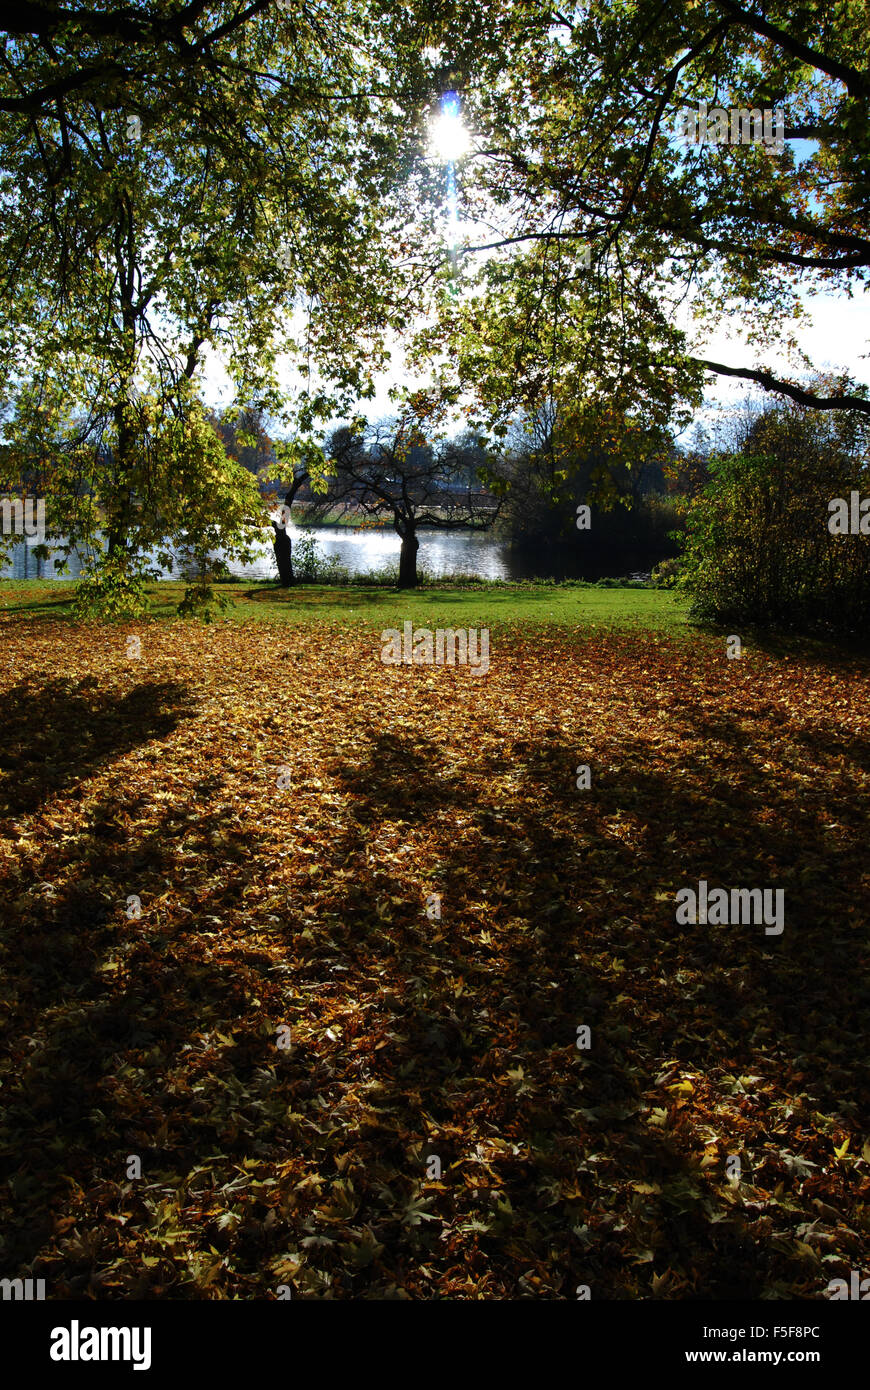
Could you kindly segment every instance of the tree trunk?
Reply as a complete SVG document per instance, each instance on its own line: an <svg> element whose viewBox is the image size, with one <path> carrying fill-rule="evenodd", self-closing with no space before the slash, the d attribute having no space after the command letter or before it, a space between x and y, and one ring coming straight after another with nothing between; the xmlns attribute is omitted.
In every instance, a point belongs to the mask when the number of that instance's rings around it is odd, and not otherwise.
<svg viewBox="0 0 870 1390"><path fill-rule="evenodd" d="M279 582L284 587L292 586L295 582L292 564L292 544L288 530L292 505L297 493L309 477L307 470L295 475L292 484L285 496L282 511L284 525L275 522L271 523L275 532L274 549L279 575Z"/></svg>
<svg viewBox="0 0 870 1390"><path fill-rule="evenodd" d="M116 431L114 467L115 473L114 495L107 502L106 529L108 557L112 558L119 557L124 566L128 545L128 538L132 499L129 480L132 465L135 440L126 405L120 402L113 409Z"/></svg>
<svg viewBox="0 0 870 1390"><path fill-rule="evenodd" d="M284 587L292 586L295 581L292 564L292 543L286 528L281 527L273 520L272 525L275 533L274 542L274 549L279 575L279 582Z"/></svg>
<svg viewBox="0 0 870 1390"><path fill-rule="evenodd" d="M419 542L414 531L407 531L402 537L399 566L399 576L398 587L401 589L416 588L418 582L416 566L416 560Z"/></svg>

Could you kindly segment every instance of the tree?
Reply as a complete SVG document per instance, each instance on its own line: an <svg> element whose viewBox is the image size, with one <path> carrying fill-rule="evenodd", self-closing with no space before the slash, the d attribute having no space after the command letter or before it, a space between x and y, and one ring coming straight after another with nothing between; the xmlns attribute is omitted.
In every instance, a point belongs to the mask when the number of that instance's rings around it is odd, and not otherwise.
<svg viewBox="0 0 870 1390"><path fill-rule="evenodd" d="M866 499L870 477L870 426L864 414L847 411L825 416L808 407L789 403L757 411L754 419L741 421L732 451L715 453L710 461L711 480L689 510L683 571L697 617L724 623L860 633L865 630L870 607L870 524L843 532L831 526L832 512L854 510L853 494ZM830 383L816 382L815 391L830 389Z"/></svg>
<svg viewBox="0 0 870 1390"><path fill-rule="evenodd" d="M261 403L256 402L227 408L210 414L210 419L221 439L228 454L239 462L260 481L264 481L269 475L277 460L270 432L270 421Z"/></svg>
<svg viewBox="0 0 870 1390"><path fill-rule="evenodd" d="M326 451L332 475L320 509L357 512L376 520L389 520L401 540L398 588L416 588L420 529L439 529L486 530L495 523L501 502L473 485L468 469L472 451L467 440L456 443L437 438L437 430L443 419L444 407L437 392L419 393L409 398L394 419L369 425L359 420L332 433Z"/></svg>
<svg viewBox="0 0 870 1390"><path fill-rule="evenodd" d="M295 580L292 561L292 542L287 528L291 519L292 506L298 492L311 478L309 470L303 468L296 471L285 494L279 520L271 522L274 532L274 551L281 585L285 587L293 586Z"/></svg>
<svg viewBox="0 0 870 1390"><path fill-rule="evenodd" d="M531 413L547 396L574 413L578 424L606 431L610 405L620 419L650 426L698 404L708 374L742 377L816 409L870 411L866 387L824 392L768 370L763 360L726 363L711 360L697 331L680 326L679 309L690 298L701 331L727 309L739 311L754 343L790 342L782 323L800 310L800 292L862 285L870 269L867 215L870 198L866 5L850 0L832 9L826 0L811 0L797 8L777 0L755 9L732 0L630 0L615 7L607 0L553 9L537 0L508 0L488 8L486 33L473 6L452 14L436 34L450 56L476 142L464 179L467 220L494 229L471 240L461 253L467 274L465 299L446 301L438 350L451 346L463 378L493 419L508 400ZM756 143L734 146L682 143L675 132L683 111L701 101L738 111L762 108L785 110L785 148L779 155ZM807 156L793 146L798 139L815 142Z"/></svg>
<svg viewBox="0 0 870 1390"><path fill-rule="evenodd" d="M229 455L237 460L263 484L284 470L280 467L279 458L284 446L280 442L276 445L269 432L269 423L261 404L229 409L214 417L215 426ZM274 536L273 546L281 584L287 588L295 583L292 560L292 542L287 528L290 520L292 505L298 491L310 478L308 470L295 470L293 478L285 494L278 521L271 520Z"/></svg>
<svg viewBox="0 0 870 1390"><path fill-rule="evenodd" d="M331 7L328 15L294 0L284 6L254 4L242 13L227 6L86 11L77 18L25 5L15 22L36 24L35 38L6 50L6 88L45 97L0 110L0 187L5 201L0 247L16 288L0 300L0 362L13 385L11 470L51 458L49 493L59 531L92 547L99 529L107 535L106 563L132 577L159 527L175 514L165 453L183 445L195 492L211 489L228 545L247 546L263 512L249 476L221 457L197 399L205 354L218 351L228 363L240 400L258 400L276 414L293 406L277 383L277 353L295 351L303 373L290 424L301 440L350 393L364 393L380 357L383 334L401 312L408 279L396 266L397 238L410 220L417 125L397 103L389 16L377 18L352 0ZM128 87L114 80L110 50L114 43L137 80ZM54 65L63 88L45 95L44 64ZM382 69L372 73L373 44L386 41ZM279 454L279 468L297 468L291 448ZM303 329L291 338L287 327L294 312Z"/></svg>
<svg viewBox="0 0 870 1390"><path fill-rule="evenodd" d="M0 66L3 82L0 98L0 112L29 115L44 114L72 95L104 101L125 86L142 95L162 80L167 98L172 94L177 101L189 95L191 78L203 78L227 65L224 41L270 7L270 0L258 0L233 12L203 0L183 4L136 6L125 4L96 8L71 8L25 0L12 0L2 15L2 32L15 38L15 44L7 45Z"/></svg>
<svg viewBox="0 0 870 1390"><path fill-rule="evenodd" d="M518 552L530 555L537 565L544 554L555 573L592 579L636 569L644 570L678 552L670 534L679 524L678 503L664 497L665 469L675 452L672 442L649 436L646 455L627 464L618 447L572 440L556 402L549 401L533 416L517 422L508 434L505 469L510 481L500 523ZM589 526L580 528L578 506L590 506Z"/></svg>

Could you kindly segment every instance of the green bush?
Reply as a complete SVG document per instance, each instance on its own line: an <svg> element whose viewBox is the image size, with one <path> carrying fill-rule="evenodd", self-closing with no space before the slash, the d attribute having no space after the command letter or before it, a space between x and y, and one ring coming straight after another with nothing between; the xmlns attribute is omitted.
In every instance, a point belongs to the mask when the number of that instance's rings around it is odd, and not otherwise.
<svg viewBox="0 0 870 1390"><path fill-rule="evenodd" d="M683 561L685 585L692 597L692 617L717 623L857 634L870 618L870 536L831 534L828 528L830 502L855 490L868 495L870 476L860 430L858 439L849 438L846 421L820 422L801 412L776 408L757 421L743 451L714 457L710 463L711 481L687 513Z"/></svg>
<svg viewBox="0 0 870 1390"><path fill-rule="evenodd" d="M651 576L651 582L654 587L670 589L677 587L681 579L682 567L676 559L666 559L654 567Z"/></svg>

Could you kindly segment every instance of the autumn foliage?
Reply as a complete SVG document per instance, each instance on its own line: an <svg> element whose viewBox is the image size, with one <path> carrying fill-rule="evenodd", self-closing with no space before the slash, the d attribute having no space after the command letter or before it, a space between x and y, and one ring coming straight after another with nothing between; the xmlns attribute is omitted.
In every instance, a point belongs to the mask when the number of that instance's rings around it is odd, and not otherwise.
<svg viewBox="0 0 870 1390"><path fill-rule="evenodd" d="M756 652L728 661L721 638L677 639L639 630L492 628L490 671L383 666L374 628L140 622L141 658L129 658L122 628L0 619L4 721L0 814L2 929L2 1273L44 1276L51 1297L272 1298L283 1283L299 1298L573 1298L582 1283L598 1298L822 1297L830 1279L870 1267L870 1163L867 1060L867 817L870 669L865 661L814 662ZM696 881L784 888L787 925L777 940L758 927L677 926L674 894ZM577 789L577 765L590 764L591 788ZM728 1155L741 1158L741 1181L728 1179ZM141 1158L142 1178L127 1178L128 1156ZM425 911L430 894L440 895L441 919Z"/></svg>

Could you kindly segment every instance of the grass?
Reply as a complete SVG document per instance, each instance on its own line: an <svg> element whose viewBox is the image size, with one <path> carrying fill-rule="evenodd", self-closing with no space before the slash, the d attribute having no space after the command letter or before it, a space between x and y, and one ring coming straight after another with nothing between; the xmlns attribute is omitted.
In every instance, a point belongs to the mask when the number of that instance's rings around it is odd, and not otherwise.
<svg viewBox="0 0 870 1390"><path fill-rule="evenodd" d="M633 587L603 588L581 584L483 584L477 588L439 586L401 593L384 587L305 585L285 591L268 582L239 581L216 588L228 604L223 617L235 621L372 623L384 627L400 627L406 619L423 626L494 626L519 623L629 625L687 633L686 600L668 591ZM24 618L70 619L76 581L30 580L0 582L0 612ZM149 586L150 617L172 620L185 589L183 581L159 581Z"/></svg>

